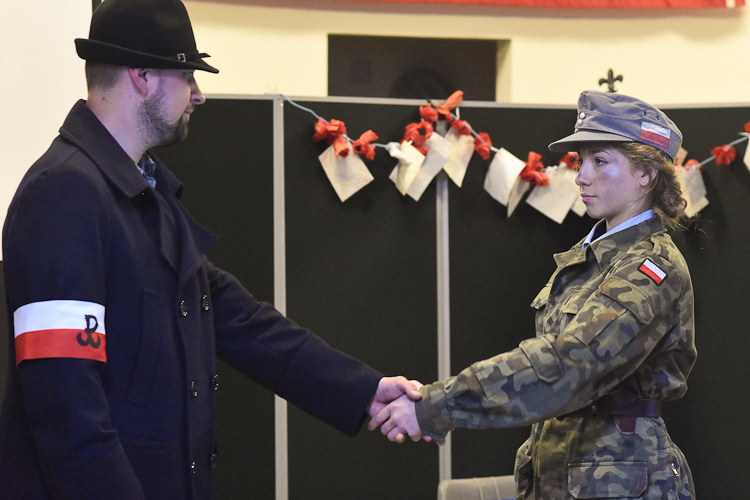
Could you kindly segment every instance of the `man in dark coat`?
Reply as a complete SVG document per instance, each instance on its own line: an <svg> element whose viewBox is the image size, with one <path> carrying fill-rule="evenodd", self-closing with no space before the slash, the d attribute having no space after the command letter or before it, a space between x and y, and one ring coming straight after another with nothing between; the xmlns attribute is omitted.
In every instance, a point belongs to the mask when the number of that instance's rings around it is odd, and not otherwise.
<svg viewBox="0 0 750 500"><path fill-rule="evenodd" d="M294 324L269 305L255 300L233 276L213 266L204 256L216 238L193 220L178 201L182 186L166 167L148 155L148 149L184 139L192 110L205 100L193 76L194 69L217 73L197 50L187 12L180 0L106 0L93 14L89 39L76 39L78 54L87 61L88 100L76 103L50 148L28 171L11 204L2 233L13 362L0 422L0 499L155 499L211 499L211 471L214 460L214 364L216 356L299 407L347 434L355 434L368 414L373 417L388 402L405 393L419 399L417 388L403 377L387 377L329 346L309 331Z"/></svg>

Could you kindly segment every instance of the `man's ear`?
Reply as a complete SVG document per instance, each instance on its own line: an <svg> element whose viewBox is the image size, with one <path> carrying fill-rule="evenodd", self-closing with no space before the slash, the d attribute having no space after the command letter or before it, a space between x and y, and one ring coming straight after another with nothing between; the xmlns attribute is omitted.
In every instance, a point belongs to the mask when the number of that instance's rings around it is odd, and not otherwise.
<svg viewBox="0 0 750 500"><path fill-rule="evenodd" d="M146 96L149 92L149 85L154 75L153 70L146 68L128 68L127 70L131 81L140 94Z"/></svg>

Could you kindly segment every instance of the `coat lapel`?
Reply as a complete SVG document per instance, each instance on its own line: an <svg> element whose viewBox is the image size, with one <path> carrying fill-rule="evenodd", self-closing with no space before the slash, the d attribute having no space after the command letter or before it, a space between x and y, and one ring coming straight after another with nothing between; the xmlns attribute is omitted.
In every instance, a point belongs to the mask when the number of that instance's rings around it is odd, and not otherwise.
<svg viewBox="0 0 750 500"><path fill-rule="evenodd" d="M179 181L153 154L149 153L156 163L157 193L153 190L137 169L134 163L94 114L86 105L85 101L79 100L66 119L60 131L61 136L75 144L97 165L105 178L125 196L132 199L144 196L155 204L157 208L161 252L166 261L180 277L181 282L194 273L201 264L205 254L218 238L198 224L187 212L178 200L183 188Z"/></svg>

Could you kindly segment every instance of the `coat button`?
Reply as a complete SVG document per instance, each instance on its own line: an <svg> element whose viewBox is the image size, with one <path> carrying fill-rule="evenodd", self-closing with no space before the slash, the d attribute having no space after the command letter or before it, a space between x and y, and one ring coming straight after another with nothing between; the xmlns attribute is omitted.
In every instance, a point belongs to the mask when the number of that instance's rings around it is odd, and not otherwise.
<svg viewBox="0 0 750 500"><path fill-rule="evenodd" d="M186 317L188 313L188 309L185 301L184 300L180 302L180 311L182 316L185 317Z"/></svg>
<svg viewBox="0 0 750 500"><path fill-rule="evenodd" d="M211 456L209 461L210 467L213 471L215 469L217 464L218 456L215 452Z"/></svg>
<svg viewBox="0 0 750 500"><path fill-rule="evenodd" d="M190 386L191 396L194 398L198 396L198 392L197 391L195 382L193 381Z"/></svg>
<svg viewBox="0 0 750 500"><path fill-rule="evenodd" d="M202 300L202 306L205 311L208 311L210 307L209 301L207 295L203 295Z"/></svg>
<svg viewBox="0 0 750 500"><path fill-rule="evenodd" d="M215 375L213 378L213 384L214 390L218 390L219 386L219 375Z"/></svg>
<svg viewBox="0 0 750 500"><path fill-rule="evenodd" d="M190 466L191 472L194 477L196 474L196 463L194 462L192 462Z"/></svg>

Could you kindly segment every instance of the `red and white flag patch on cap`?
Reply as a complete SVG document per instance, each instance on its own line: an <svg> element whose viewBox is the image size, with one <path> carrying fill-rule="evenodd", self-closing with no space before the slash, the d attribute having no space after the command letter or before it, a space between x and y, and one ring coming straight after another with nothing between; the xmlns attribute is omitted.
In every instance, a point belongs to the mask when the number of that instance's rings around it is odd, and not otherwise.
<svg viewBox="0 0 750 500"><path fill-rule="evenodd" d="M649 259L645 259L639 268L639 270L645 274L650 278L659 286L667 276L665 272Z"/></svg>
<svg viewBox="0 0 750 500"><path fill-rule="evenodd" d="M642 121L641 126L641 138L653 143L658 144L668 149L670 143L671 131L670 129L650 122Z"/></svg>
<svg viewBox="0 0 750 500"><path fill-rule="evenodd" d="M71 358L88 359L106 362L104 317L105 309L103 305L85 301L63 300L53 300L27 304L14 311L14 329L17 365L25 360L47 358Z"/></svg>

